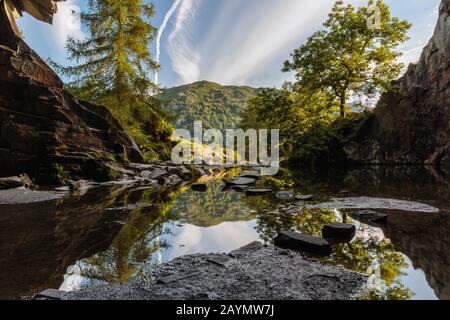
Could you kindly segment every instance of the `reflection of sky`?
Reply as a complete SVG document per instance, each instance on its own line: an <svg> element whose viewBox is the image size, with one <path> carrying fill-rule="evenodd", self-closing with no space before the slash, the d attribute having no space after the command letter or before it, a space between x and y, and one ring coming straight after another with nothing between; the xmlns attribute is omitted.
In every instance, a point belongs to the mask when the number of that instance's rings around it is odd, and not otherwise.
<svg viewBox="0 0 450 320"><path fill-rule="evenodd" d="M410 259L405 256L405 258L408 264L408 268L400 270L405 274L399 277L400 281L415 294L412 298L414 300L437 300L438 298L433 290L429 285L424 274L423 270L419 269L414 269L413 265Z"/></svg>
<svg viewBox="0 0 450 320"><path fill-rule="evenodd" d="M172 235L166 235L162 238L171 246L162 252L162 258L163 262L169 261L179 256L198 253L226 253L259 239L258 235L255 229L256 225L256 221L241 221L239 222L225 222L216 226L205 228L187 224L180 226L173 224L170 225Z"/></svg>
<svg viewBox="0 0 450 320"><path fill-rule="evenodd" d="M187 201L191 201L192 196L198 196L198 202L206 195L198 193L192 194L188 192L180 195L176 201L180 206L174 206L170 209L178 213L173 217L178 217L183 221L188 221L192 223L182 223L178 221L165 222L161 229L166 231L160 237L148 239L150 248L157 242L165 243L169 246L153 254L142 267L140 271L149 272L158 264L168 262L180 256L202 253L227 253L252 242L261 239L256 230L257 220L224 222L210 227L202 227L194 225L196 219L186 219L201 212L201 216L196 218L202 222L207 215L214 217L213 221L224 221L219 219L225 216L231 220L237 220L243 217L250 219L249 213L259 209L244 196L239 193L233 194L230 199L224 197L225 193L221 192L221 184L216 189L211 182L210 188L211 194L208 194L208 200L219 205L213 205L195 210L188 205L184 205ZM411 261L405 257L407 265L396 279L395 286L400 281L403 286L410 289L413 294L413 299L438 299L429 285L423 271L419 269L415 270ZM365 243L388 241L382 229L352 220L357 228L357 237ZM82 286L91 286L97 283L79 276L76 272L68 273L65 277L65 282L62 287L67 290L76 289ZM369 274L374 273L374 285L385 289L385 282L380 279L380 261L378 256L372 252L369 256L372 264L368 270ZM333 210L337 221L342 221L341 211ZM226 208L222 207L224 203L233 205Z"/></svg>

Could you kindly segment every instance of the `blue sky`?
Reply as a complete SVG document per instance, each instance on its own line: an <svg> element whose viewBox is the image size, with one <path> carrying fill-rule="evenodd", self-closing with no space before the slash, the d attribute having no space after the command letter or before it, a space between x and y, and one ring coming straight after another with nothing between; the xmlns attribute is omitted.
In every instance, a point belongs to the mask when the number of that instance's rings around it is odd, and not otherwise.
<svg viewBox="0 0 450 320"><path fill-rule="evenodd" d="M268 87L279 86L291 76L280 72L283 62L289 58L289 54L303 42L307 37L320 28L334 2L334 0L153 0L157 13L152 23L157 27L165 25L160 36L160 62L162 67L158 77L160 85L169 87L201 80L209 80L224 84L250 85L257 87ZM85 9L86 0L69 0L61 4L52 26L36 21L27 15L18 21L28 44L43 57L49 57L61 63L67 63L64 43L68 36L83 37L83 31L73 27L68 9L78 7ZM413 23L409 41L400 48L405 54L401 61L408 63L417 61L421 50L432 34L437 18L440 0L386 0L394 15L407 20ZM356 5L366 4L368 0L346 0ZM157 52L156 43L152 43L151 50L155 56Z"/></svg>

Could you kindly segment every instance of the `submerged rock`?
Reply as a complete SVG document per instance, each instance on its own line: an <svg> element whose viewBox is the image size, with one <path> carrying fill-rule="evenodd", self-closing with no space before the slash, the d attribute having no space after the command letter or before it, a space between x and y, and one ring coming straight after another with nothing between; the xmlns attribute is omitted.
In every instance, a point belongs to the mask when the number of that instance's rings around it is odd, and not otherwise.
<svg viewBox="0 0 450 320"><path fill-rule="evenodd" d="M126 284L97 287L67 294L63 296L64 300L183 300L199 299L228 300L346 300L358 298L366 289L367 276L361 274L307 260L298 253L273 247L266 247L259 243L254 243L234 252L239 252L238 259L222 254L200 254L181 257L169 263L161 265Z"/></svg>
<svg viewBox="0 0 450 320"><path fill-rule="evenodd" d="M278 193L277 191L276 197L281 200L291 200L295 199L295 195L293 191L279 191Z"/></svg>
<svg viewBox="0 0 450 320"><path fill-rule="evenodd" d="M273 243L278 247L282 248L289 249L301 252L307 252L316 254L327 255L331 254L332 250L331 246L328 241L322 238L302 234L295 232L283 231L278 234Z"/></svg>

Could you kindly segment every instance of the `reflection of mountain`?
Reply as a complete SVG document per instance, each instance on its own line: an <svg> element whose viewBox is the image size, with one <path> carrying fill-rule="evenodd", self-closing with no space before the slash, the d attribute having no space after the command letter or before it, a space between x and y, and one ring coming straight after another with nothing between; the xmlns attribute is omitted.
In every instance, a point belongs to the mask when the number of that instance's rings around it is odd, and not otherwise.
<svg viewBox="0 0 450 320"><path fill-rule="evenodd" d="M389 215L389 224L384 229L385 235L391 239L396 249L401 251L411 259L415 268L419 268L424 271L428 281L439 298L447 300L450 298L450 216L448 213L434 214L424 214L397 212Z"/></svg>
<svg viewBox="0 0 450 320"><path fill-rule="evenodd" d="M195 192L191 190L180 195L171 210L174 214L178 216L181 221L201 227L211 227L227 221L248 221L255 218L255 213L252 208L247 206L240 200L243 195L232 190L228 191L223 191L223 183L219 181L214 181L208 184L208 190L203 193Z"/></svg>

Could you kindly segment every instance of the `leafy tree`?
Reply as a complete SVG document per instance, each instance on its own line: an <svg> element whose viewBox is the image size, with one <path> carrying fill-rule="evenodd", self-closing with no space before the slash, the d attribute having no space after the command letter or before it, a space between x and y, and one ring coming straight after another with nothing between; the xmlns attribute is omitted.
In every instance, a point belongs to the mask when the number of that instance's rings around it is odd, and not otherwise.
<svg viewBox="0 0 450 320"><path fill-rule="evenodd" d="M152 82L149 77L159 66L153 59L149 50L149 44L154 38L157 30L150 24L150 20L155 13L153 5L143 0L88 0L88 11L81 14L81 21L88 32L88 36L81 40L70 38L66 44L69 60L75 63L71 66L62 66L52 61L52 65L62 74L70 80L68 86L78 98L94 103L107 105L114 115L134 138L141 148L150 148L153 141L167 141L170 134L170 128L164 121L157 102L152 95L158 91L157 85Z"/></svg>
<svg viewBox="0 0 450 320"><path fill-rule="evenodd" d="M324 24L325 29L317 32L309 38L305 44L295 50L290 61L286 61L283 70L285 72L294 71L296 75L296 81L293 86L296 91L314 92L320 91L327 95L331 106L338 103L341 118L345 117L348 99L353 96L362 96L373 97L389 87L390 83L397 78L403 66L397 59L401 54L394 50L397 46L408 39L407 33L411 26L408 22L391 16L389 7L381 0L370 0L367 7L356 8L351 5L345 5L343 1L339 0L335 4L327 20ZM379 13L379 25L370 25L373 15ZM378 8L374 12L371 8Z"/></svg>
<svg viewBox="0 0 450 320"><path fill-rule="evenodd" d="M250 100L242 116L242 121L241 126L244 128L255 128L280 129L280 147L283 155L290 155L299 138L304 135L312 129L324 124L330 123L333 118L329 111L330 106L327 105L326 96L319 93L308 95L301 93L294 92L288 87L281 89L264 89L256 96Z"/></svg>

